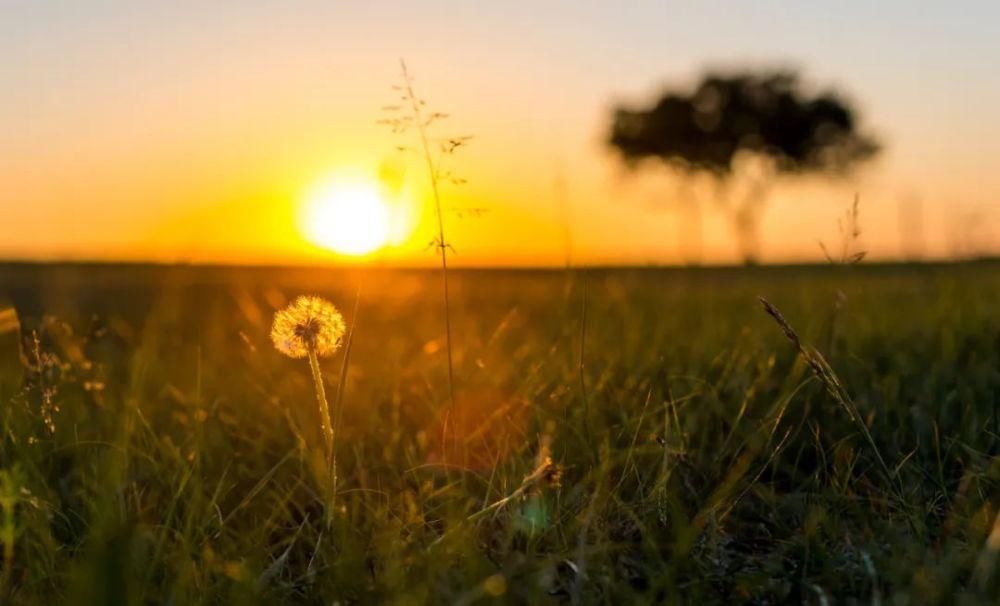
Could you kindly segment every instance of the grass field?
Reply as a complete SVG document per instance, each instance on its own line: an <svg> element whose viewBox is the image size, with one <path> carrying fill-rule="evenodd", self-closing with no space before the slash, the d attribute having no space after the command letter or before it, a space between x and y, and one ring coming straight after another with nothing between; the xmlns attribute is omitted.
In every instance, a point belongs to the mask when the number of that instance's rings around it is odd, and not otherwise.
<svg viewBox="0 0 1000 606"><path fill-rule="evenodd" d="M29 343L19 349L10 311L0 341L0 399L3 403L0 488L3 602L21 604L683 603L938 604L996 603L1000 592L1000 432L1000 264L982 264L560 272L456 272L452 274L456 409L449 414L440 275L432 272L10 265L0 268L0 309L14 305ZM301 293L324 295L341 309L354 334L342 386L343 349L322 363L331 402L341 402L335 487L317 471L315 444L321 443L309 366L275 351L268 336L274 311ZM777 307L806 346L814 346L828 365L828 388L757 300L762 295Z"/></svg>

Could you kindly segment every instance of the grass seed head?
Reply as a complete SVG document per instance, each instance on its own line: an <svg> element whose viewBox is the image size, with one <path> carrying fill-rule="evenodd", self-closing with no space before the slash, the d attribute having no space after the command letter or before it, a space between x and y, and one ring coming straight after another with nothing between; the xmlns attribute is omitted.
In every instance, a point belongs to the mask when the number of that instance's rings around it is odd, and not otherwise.
<svg viewBox="0 0 1000 606"><path fill-rule="evenodd" d="M562 465L553 462L551 457L546 457L543 463L542 478L543 482L548 486L556 489L561 487L561 481L563 473L563 469Z"/></svg>
<svg viewBox="0 0 1000 606"><path fill-rule="evenodd" d="M270 336L277 350L292 358L302 358L307 356L310 349L314 350L317 356L330 355L338 349L345 333L345 323L341 314L332 303L316 296L299 296L292 304L276 313Z"/></svg>

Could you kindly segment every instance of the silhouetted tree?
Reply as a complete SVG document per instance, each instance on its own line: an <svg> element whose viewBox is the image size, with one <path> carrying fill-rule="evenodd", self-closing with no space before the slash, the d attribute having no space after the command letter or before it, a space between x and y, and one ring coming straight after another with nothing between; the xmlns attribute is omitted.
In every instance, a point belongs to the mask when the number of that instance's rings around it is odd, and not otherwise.
<svg viewBox="0 0 1000 606"><path fill-rule="evenodd" d="M616 150L629 168L638 168L646 159L664 163L687 176L704 173L713 177L719 187L717 197L729 212L745 261L752 262L758 252L757 233L761 211L767 198L767 191L776 176L812 173L845 173L855 165L874 156L880 149L874 139L858 132L855 111L834 92L810 96L802 87L796 73L766 71L729 74L708 73L691 91L666 91L651 107L634 109L620 107L615 110L608 143ZM735 191L738 180L743 191Z"/></svg>

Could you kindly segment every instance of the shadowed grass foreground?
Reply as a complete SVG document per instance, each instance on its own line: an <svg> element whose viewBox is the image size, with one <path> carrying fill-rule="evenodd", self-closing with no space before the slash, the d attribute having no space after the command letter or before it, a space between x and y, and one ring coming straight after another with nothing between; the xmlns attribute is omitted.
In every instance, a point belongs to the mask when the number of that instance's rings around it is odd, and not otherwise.
<svg viewBox="0 0 1000 606"><path fill-rule="evenodd" d="M0 445L0 519L4 599L17 603L461 603L517 602L760 603L992 603L1000 588L998 515L1000 364L1000 277L995 264L948 266L584 272L453 272L451 285L456 409L444 428L449 396L438 275L418 272L13 266L0 269L0 294L17 307L23 332L39 336L20 349L11 331L0 335L3 436ZM334 301L354 329L336 445L337 485L323 485L322 442L309 369L274 350L268 337L274 312L297 295L315 293ZM815 348L855 410L845 406L759 305L760 294L773 304L809 353ZM332 394L337 392L344 349L320 363Z"/></svg>

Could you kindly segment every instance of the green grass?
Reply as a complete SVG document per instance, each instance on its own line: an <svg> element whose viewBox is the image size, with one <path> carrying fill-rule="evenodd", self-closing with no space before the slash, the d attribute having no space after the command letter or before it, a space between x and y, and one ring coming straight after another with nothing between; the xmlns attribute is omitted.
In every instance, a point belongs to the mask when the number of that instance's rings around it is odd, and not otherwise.
<svg viewBox="0 0 1000 606"><path fill-rule="evenodd" d="M453 272L452 299L457 408L451 425L464 437L464 460L441 459L442 421L449 397L439 275L422 272L15 266L0 267L0 295L19 308L24 329L37 328L41 346L21 363L13 334L0 335L0 394L3 428L0 456L0 540L4 545L3 601L17 604L530 603L859 603L908 604L995 603L1000 589L999 532L992 549L987 541L999 509L1000 273L995 263L961 265L558 272ZM267 336L274 309L302 293L322 294L338 305L355 329L337 445L339 490L324 498L312 467L319 436L308 367L273 350ZM760 294L775 304L806 344L818 348L861 414L855 421L824 388L756 299ZM503 505L484 510L518 490L546 442L564 471L560 487L536 481ZM323 362L329 393L337 393L343 351ZM891 469L888 478L876 458L875 447ZM362 288L357 318L351 313L358 288Z"/></svg>

